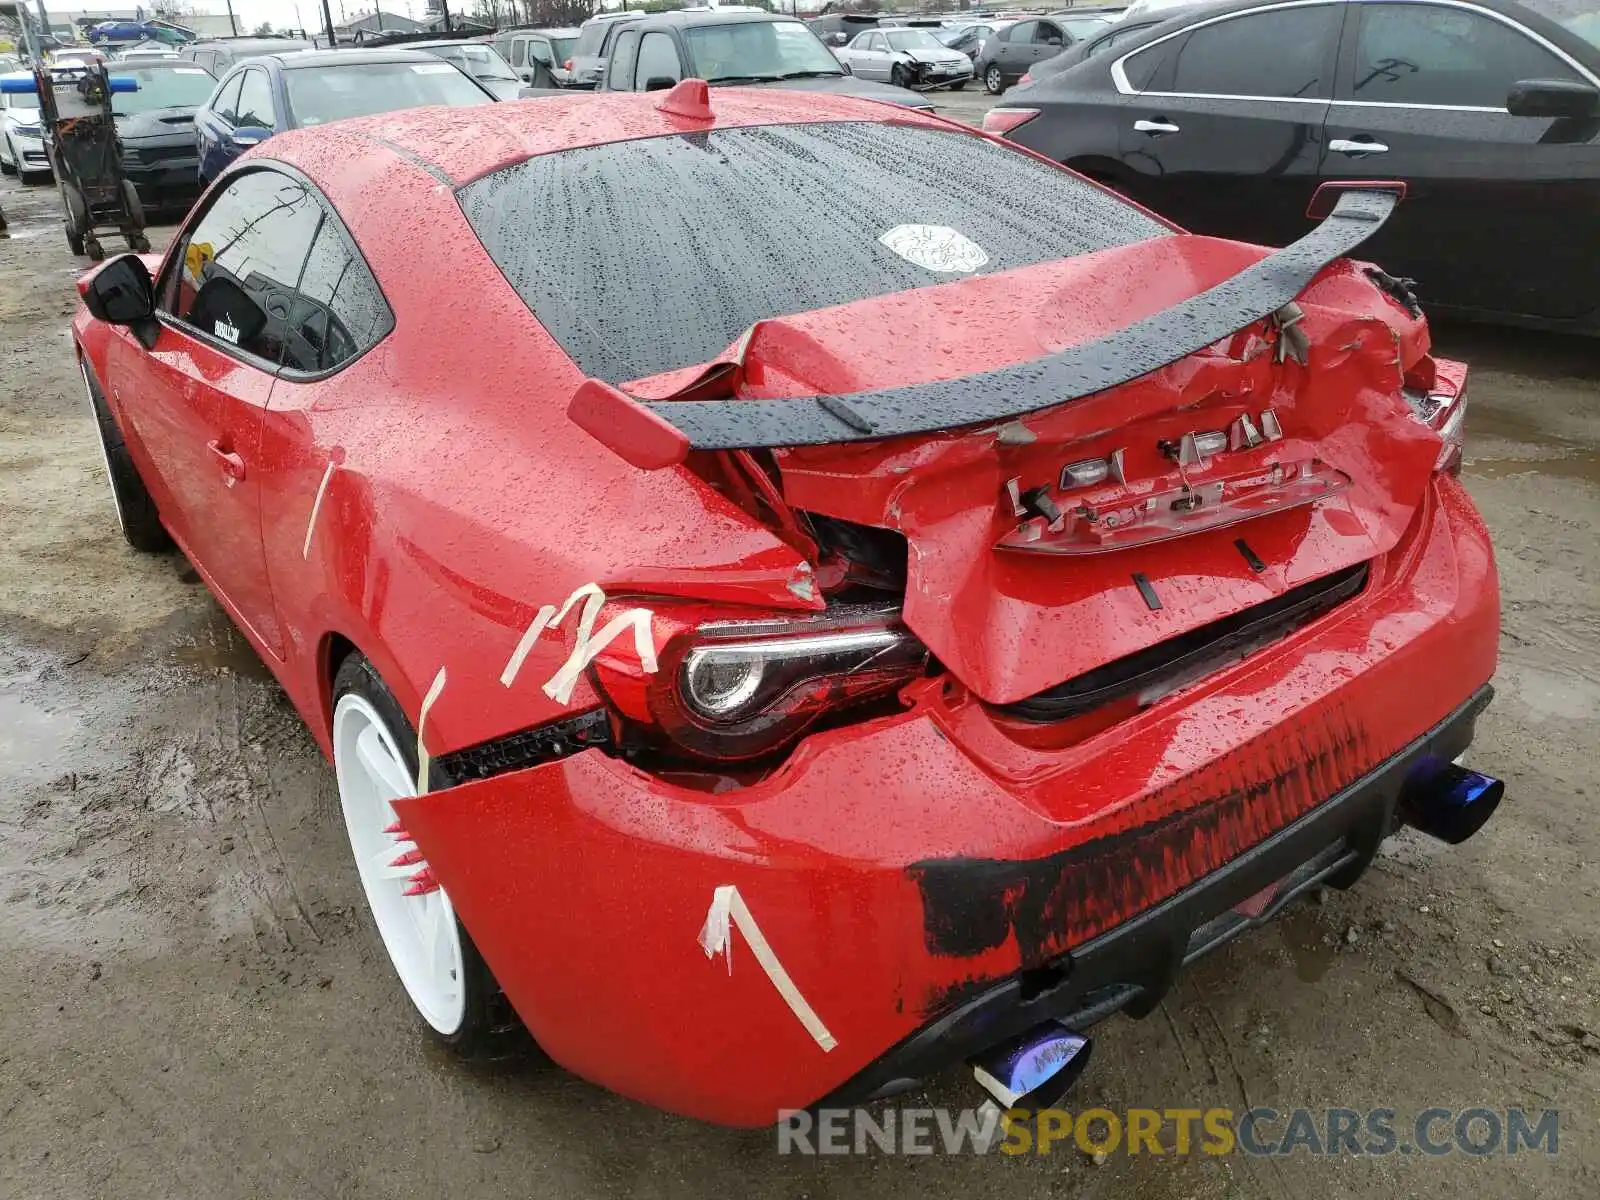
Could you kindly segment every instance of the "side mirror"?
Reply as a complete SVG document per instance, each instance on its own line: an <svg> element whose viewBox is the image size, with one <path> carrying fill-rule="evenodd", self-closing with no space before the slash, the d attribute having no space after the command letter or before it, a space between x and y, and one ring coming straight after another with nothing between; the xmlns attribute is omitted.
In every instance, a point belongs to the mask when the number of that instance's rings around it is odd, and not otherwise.
<svg viewBox="0 0 1600 1200"><path fill-rule="evenodd" d="M850 63L841 61L839 65L841 72L845 75L853 75L853 69Z"/></svg>
<svg viewBox="0 0 1600 1200"><path fill-rule="evenodd" d="M653 76L648 78L645 89L648 93L660 90L670 90L680 81L672 77L664 76Z"/></svg>
<svg viewBox="0 0 1600 1200"><path fill-rule="evenodd" d="M1535 79L1516 82L1512 87L1507 98L1507 109L1511 115L1529 117L1587 119L1600 115L1600 90L1589 84L1576 81Z"/></svg>
<svg viewBox="0 0 1600 1200"><path fill-rule="evenodd" d="M255 146L268 139L273 134L271 130L260 127L243 126L233 130L231 134L231 141L234 146L241 149L248 149Z"/></svg>
<svg viewBox="0 0 1600 1200"><path fill-rule="evenodd" d="M131 327L147 348L152 345L157 331L152 279L144 262L137 254L129 253L110 260L91 276L80 283L80 292L91 315L102 322Z"/></svg>

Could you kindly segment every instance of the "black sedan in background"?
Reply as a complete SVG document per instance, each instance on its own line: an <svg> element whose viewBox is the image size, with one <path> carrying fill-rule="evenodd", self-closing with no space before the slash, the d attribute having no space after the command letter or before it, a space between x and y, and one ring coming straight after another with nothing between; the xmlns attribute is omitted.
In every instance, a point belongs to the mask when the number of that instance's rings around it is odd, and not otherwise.
<svg viewBox="0 0 1600 1200"><path fill-rule="evenodd" d="M193 115L215 87L215 77L194 62L175 58L108 64L111 78L134 78L138 90L112 93L113 114L123 150L124 171L135 187L146 212L187 209L200 192Z"/></svg>
<svg viewBox="0 0 1600 1200"><path fill-rule="evenodd" d="M1422 303L1459 314L1526 325L1600 332L1600 293L1593 285L1600 241L1600 3L1591 0L1304 0L1230 0L1183 11L1114 49L1014 91L985 117L985 127L1097 178L1193 231L1283 246L1308 231L1307 202L1323 180L1404 180L1408 197L1361 253L1394 275L1414 277Z"/></svg>
<svg viewBox="0 0 1600 1200"><path fill-rule="evenodd" d="M1020 81L1024 83L1037 81L1062 72L1088 59L1124 45L1130 45L1138 35L1171 17L1171 13L1161 13L1145 19L1126 19L1104 27L1103 31L1074 43L1057 55L1047 58L1030 68Z"/></svg>

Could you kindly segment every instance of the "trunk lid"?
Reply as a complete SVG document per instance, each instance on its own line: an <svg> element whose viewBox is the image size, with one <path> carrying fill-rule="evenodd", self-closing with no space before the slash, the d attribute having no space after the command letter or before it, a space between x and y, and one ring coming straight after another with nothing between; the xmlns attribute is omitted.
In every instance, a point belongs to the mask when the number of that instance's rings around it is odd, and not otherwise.
<svg viewBox="0 0 1600 1200"><path fill-rule="evenodd" d="M1297 586L1377 557L1395 544L1424 496L1438 439L1412 417L1401 392L1406 373L1425 369L1425 327L1385 300L1352 263L1330 266L1304 294L1291 334L1270 320L1124 385L1016 419L896 439L775 450L785 500L798 509L899 531L909 545L904 619L961 682L991 704L1013 703L1137 651L1272 600ZM631 395L655 399L716 394L754 400L847 393L971 375L1092 341L1217 285L1266 255L1261 248L1181 235L762 322L716 363L625 385Z"/></svg>

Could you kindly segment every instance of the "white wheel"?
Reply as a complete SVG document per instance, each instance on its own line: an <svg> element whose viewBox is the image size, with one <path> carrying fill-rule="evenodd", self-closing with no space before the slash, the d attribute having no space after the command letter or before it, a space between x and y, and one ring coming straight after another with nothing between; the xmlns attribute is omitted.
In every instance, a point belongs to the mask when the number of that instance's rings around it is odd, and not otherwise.
<svg viewBox="0 0 1600 1200"><path fill-rule="evenodd" d="M417 795L415 780L389 726L366 697L351 691L340 698L335 709L332 734L335 769L343 814L361 882L383 943L410 999L430 1026L446 1038L459 1032L466 1018L465 966L456 918L448 896L432 879L414 844L407 837L391 805L395 799Z"/></svg>

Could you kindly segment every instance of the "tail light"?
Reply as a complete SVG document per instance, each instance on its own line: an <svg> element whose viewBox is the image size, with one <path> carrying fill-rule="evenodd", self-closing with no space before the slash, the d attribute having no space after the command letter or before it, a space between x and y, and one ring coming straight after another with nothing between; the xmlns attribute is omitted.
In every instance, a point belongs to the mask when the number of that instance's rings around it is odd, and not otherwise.
<svg viewBox="0 0 1600 1200"><path fill-rule="evenodd" d="M1436 387L1427 391L1406 388L1404 394L1416 417L1435 431L1442 441L1433 471L1459 475L1462 463L1467 396L1464 380L1458 388L1441 377Z"/></svg>
<svg viewBox="0 0 1600 1200"><path fill-rule="evenodd" d="M569 72L573 69L573 59L569 57L563 64L563 69Z"/></svg>
<svg viewBox="0 0 1600 1200"><path fill-rule="evenodd" d="M900 621L898 609L842 605L819 615L688 623L662 609L656 611L656 630L667 633L655 673L645 674L627 650L603 652L593 660L593 679L598 690L622 720L694 757L722 760L752 759L790 742L824 714L890 693L922 672L929 652Z"/></svg>
<svg viewBox="0 0 1600 1200"><path fill-rule="evenodd" d="M1039 115L1039 109L1015 108L993 108L984 115L982 127L984 131L998 135L1006 135L1028 121Z"/></svg>

